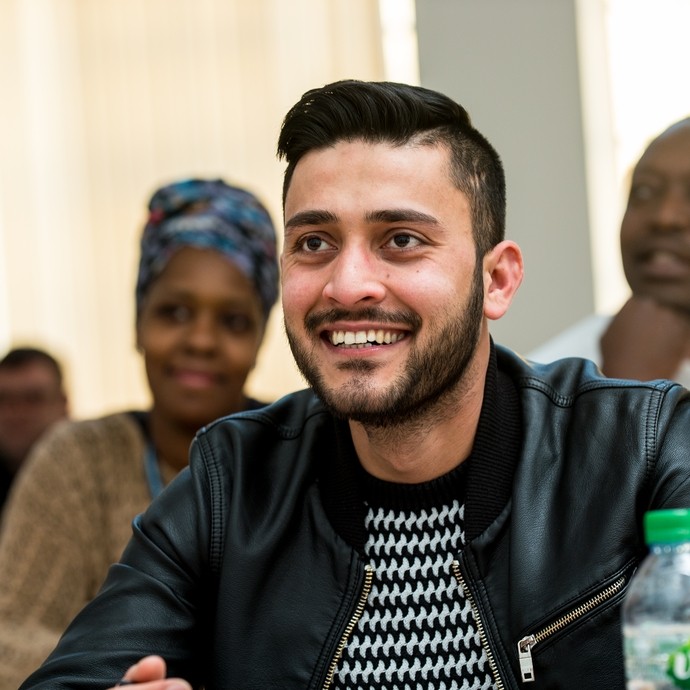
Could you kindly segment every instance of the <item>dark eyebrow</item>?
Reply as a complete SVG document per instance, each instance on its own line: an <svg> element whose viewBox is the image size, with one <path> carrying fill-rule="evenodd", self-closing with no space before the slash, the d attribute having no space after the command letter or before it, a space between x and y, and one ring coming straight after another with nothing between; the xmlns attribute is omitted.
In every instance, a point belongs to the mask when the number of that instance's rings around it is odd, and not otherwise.
<svg viewBox="0 0 690 690"><path fill-rule="evenodd" d="M404 222L421 223L429 225L438 225L438 220L433 216L416 210L403 208L399 209L387 209L367 212L365 216L366 220L371 223L391 223ZM338 223L338 215L326 210L309 210L297 213L285 222L285 230L300 227Z"/></svg>
<svg viewBox="0 0 690 690"><path fill-rule="evenodd" d="M390 209L373 211L366 214L366 221L380 223L389 223L406 222L421 223L429 225L438 225L438 221L435 217L425 213L411 209Z"/></svg>
<svg viewBox="0 0 690 690"><path fill-rule="evenodd" d="M290 229L296 227L329 224L337 222L338 219L336 215L329 211L323 210L311 210L299 212L294 215L285 222L285 229Z"/></svg>
<svg viewBox="0 0 690 690"><path fill-rule="evenodd" d="M652 165L646 164L639 164L633 171L632 177L633 179L637 176L643 176L664 177L665 173Z"/></svg>

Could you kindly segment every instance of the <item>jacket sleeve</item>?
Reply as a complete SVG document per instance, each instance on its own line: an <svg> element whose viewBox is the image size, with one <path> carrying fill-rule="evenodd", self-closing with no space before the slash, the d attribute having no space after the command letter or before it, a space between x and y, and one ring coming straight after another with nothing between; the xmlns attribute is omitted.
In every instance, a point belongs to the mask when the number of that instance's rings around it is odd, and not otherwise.
<svg viewBox="0 0 690 690"><path fill-rule="evenodd" d="M186 468L133 524L133 535L119 562L112 566L99 593L74 619L45 663L21 685L21 690L40 688L108 688L121 678L128 667L147 654L158 654L166 660L169 675L184 677L195 687L199 685L212 626L202 594L208 597L214 584L208 569L208 553L210 521L206 516L210 494L206 470L197 463L197 477Z"/></svg>
<svg viewBox="0 0 690 690"><path fill-rule="evenodd" d="M666 401L658 420L653 420L658 426L658 434L655 429L649 429L648 439L654 439L654 445L650 445L648 463L651 482L651 494L648 509L690 507L690 393L677 386L670 390Z"/></svg>

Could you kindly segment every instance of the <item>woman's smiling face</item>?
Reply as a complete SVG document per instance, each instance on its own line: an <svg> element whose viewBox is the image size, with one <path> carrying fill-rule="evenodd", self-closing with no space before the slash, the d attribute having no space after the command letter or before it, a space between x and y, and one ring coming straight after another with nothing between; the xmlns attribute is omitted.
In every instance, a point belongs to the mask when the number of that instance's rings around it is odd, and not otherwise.
<svg viewBox="0 0 690 690"><path fill-rule="evenodd" d="M247 377L254 366L264 331L264 320L260 300L250 280L222 254L212 250L184 247L176 253L150 287L143 301L137 324L137 345L143 350L147 376L152 393L154 414L164 415L172 423L196 429L221 416L243 409L245 404L244 387Z"/></svg>

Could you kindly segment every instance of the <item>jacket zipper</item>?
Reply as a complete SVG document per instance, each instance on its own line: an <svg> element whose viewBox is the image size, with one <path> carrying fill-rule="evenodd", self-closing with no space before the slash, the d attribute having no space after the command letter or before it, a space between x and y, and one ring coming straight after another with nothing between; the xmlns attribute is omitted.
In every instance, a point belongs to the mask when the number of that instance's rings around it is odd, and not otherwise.
<svg viewBox="0 0 690 690"><path fill-rule="evenodd" d="M532 655L532 651L535 646L604 603L621 591L626 581L625 577L621 577L596 595L536 633L524 637L517 643L519 662L523 683L534 682L535 678Z"/></svg>
<svg viewBox="0 0 690 690"><path fill-rule="evenodd" d="M363 613L368 597L372 587L373 577L373 570L372 566L367 564L364 567L365 572L364 577L364 583L354 612L342 636L338 645L334 656L328 668L326 678L323 686L323 690L328 690L332 684L337 666L340 659L350 637Z"/></svg>
<svg viewBox="0 0 690 690"><path fill-rule="evenodd" d="M458 560L453 560L452 565L452 570L466 597L470 603L478 630L482 646L487 656L496 688L496 690L504 690L505 686L499 675L494 656L487 639L486 632L473 596L462 574Z"/></svg>

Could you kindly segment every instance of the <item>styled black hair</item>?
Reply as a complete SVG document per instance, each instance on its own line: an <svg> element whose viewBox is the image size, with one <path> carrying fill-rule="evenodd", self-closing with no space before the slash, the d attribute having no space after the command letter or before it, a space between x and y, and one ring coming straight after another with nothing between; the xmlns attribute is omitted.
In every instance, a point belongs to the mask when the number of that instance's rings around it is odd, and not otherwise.
<svg viewBox="0 0 690 690"><path fill-rule="evenodd" d="M505 238L505 177L500 157L485 137L474 128L466 110L450 98L436 91L422 87L390 82L367 82L356 80L341 80L307 92L288 112L283 121L278 142L277 156L287 162L283 186L283 204L297 163L308 152L329 147L340 141L362 140L371 143L386 142L398 147L409 142L421 145L445 145L451 153L451 178L455 186L467 196L470 206L475 242L480 257Z"/></svg>

